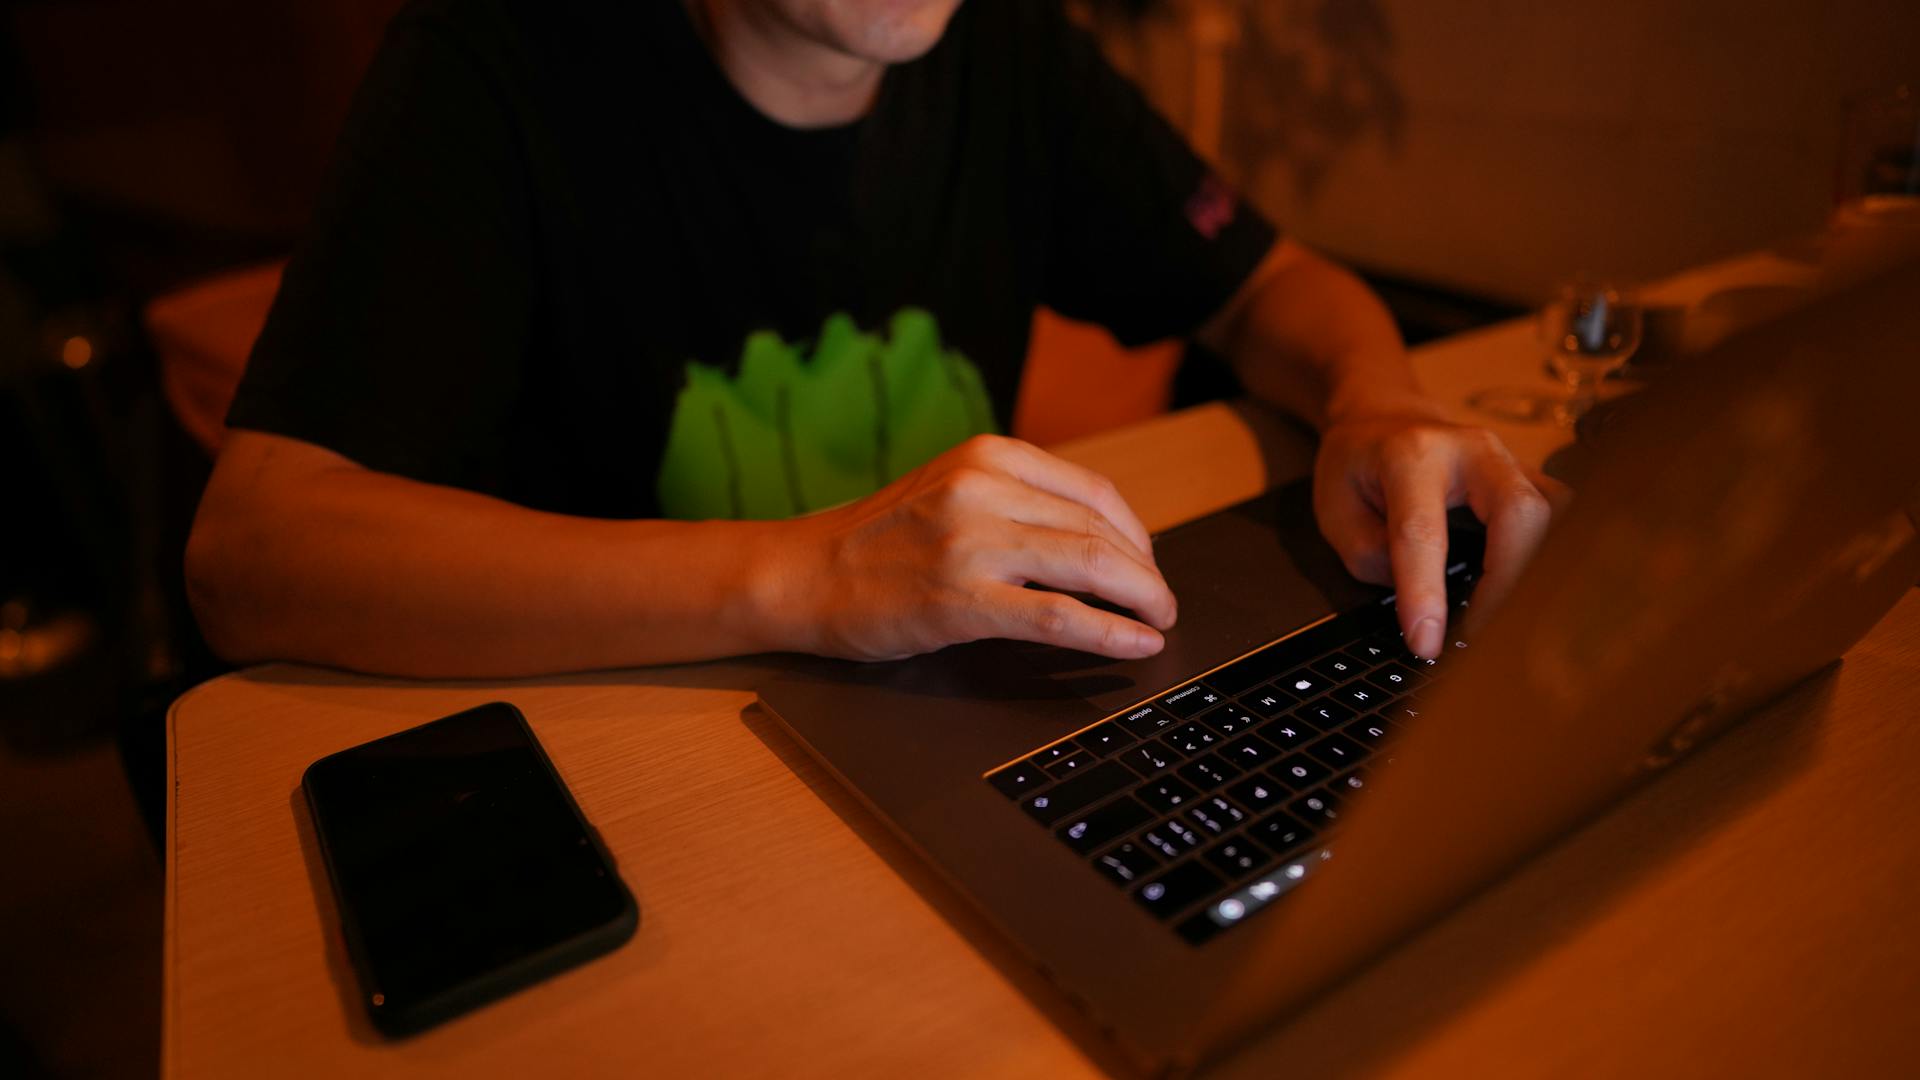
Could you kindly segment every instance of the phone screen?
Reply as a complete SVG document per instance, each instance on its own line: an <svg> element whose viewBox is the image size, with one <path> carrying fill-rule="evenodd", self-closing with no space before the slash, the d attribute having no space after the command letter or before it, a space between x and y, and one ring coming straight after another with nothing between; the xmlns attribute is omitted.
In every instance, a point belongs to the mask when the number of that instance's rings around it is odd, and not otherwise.
<svg viewBox="0 0 1920 1080"><path fill-rule="evenodd" d="M400 1035L426 1026L617 946L633 933L638 911L598 840L579 812L517 708L495 702L323 758L309 768L303 781L369 1012L381 1030Z"/></svg>

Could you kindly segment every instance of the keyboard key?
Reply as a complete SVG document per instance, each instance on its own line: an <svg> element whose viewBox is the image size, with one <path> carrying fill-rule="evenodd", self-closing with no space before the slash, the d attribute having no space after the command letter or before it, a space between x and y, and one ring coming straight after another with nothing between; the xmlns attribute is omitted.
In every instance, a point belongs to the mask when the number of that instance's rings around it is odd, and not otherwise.
<svg viewBox="0 0 1920 1080"><path fill-rule="evenodd" d="M1066 816L1137 783L1138 779L1132 772L1116 763L1109 761L1091 767L1049 789L1028 797L1022 805L1028 813L1043 824L1050 826Z"/></svg>
<svg viewBox="0 0 1920 1080"><path fill-rule="evenodd" d="M1169 859L1176 859L1197 847L1203 842L1203 837L1189 824L1178 818L1170 818L1141 833L1140 840L1145 846Z"/></svg>
<svg viewBox="0 0 1920 1080"><path fill-rule="evenodd" d="M1100 758L1108 757L1137 741L1136 737L1114 722L1107 721L1076 737L1076 741Z"/></svg>
<svg viewBox="0 0 1920 1080"><path fill-rule="evenodd" d="M1290 709L1298 699L1292 695L1274 685L1268 685L1244 696L1241 700L1245 707L1262 717L1271 719Z"/></svg>
<svg viewBox="0 0 1920 1080"><path fill-rule="evenodd" d="M1202 753L1218 745L1223 741L1221 736L1211 728L1199 722L1191 722L1163 736L1163 741L1186 756Z"/></svg>
<svg viewBox="0 0 1920 1080"><path fill-rule="evenodd" d="M1229 880L1237 880L1258 869L1271 860L1271 856L1257 844L1244 837L1232 837L1218 844L1203 853L1202 857Z"/></svg>
<svg viewBox="0 0 1920 1080"><path fill-rule="evenodd" d="M1097 760L1090 752L1082 750L1070 756L1056 760L1046 767L1047 774L1054 779L1064 779L1092 764Z"/></svg>
<svg viewBox="0 0 1920 1080"><path fill-rule="evenodd" d="M1198 945L1283 896L1324 862L1323 853L1311 852L1265 872L1256 880L1203 908L1196 914L1178 925L1177 929L1183 939Z"/></svg>
<svg viewBox="0 0 1920 1080"><path fill-rule="evenodd" d="M1142 776L1151 776L1158 772L1171 767L1180 760L1179 756L1168 749L1159 740L1153 740L1126 751L1117 760L1122 761L1135 770Z"/></svg>
<svg viewBox="0 0 1920 1080"><path fill-rule="evenodd" d="M1330 685L1329 681L1310 669L1302 668L1274 682L1277 686L1303 700L1308 699L1323 692Z"/></svg>
<svg viewBox="0 0 1920 1080"><path fill-rule="evenodd" d="M1314 839L1316 832L1284 812L1277 812L1261 819L1249 830L1249 834L1269 850L1283 854Z"/></svg>
<svg viewBox="0 0 1920 1080"><path fill-rule="evenodd" d="M1350 798L1355 794L1366 789L1370 781L1369 775L1365 769L1356 769L1336 779L1329 787L1345 798Z"/></svg>
<svg viewBox="0 0 1920 1080"><path fill-rule="evenodd" d="M1149 880L1134 893L1135 899L1150 912L1163 919L1169 918L1221 888L1225 883L1214 872L1199 861L1190 861L1179 865Z"/></svg>
<svg viewBox="0 0 1920 1080"><path fill-rule="evenodd" d="M1368 748L1341 734L1335 733L1325 737L1308 747L1306 752L1337 772L1358 764L1367 757L1370 752Z"/></svg>
<svg viewBox="0 0 1920 1080"><path fill-rule="evenodd" d="M1339 814L1338 800L1324 789L1318 789L1289 804L1288 812L1300 819L1320 828L1332 825L1337 821Z"/></svg>
<svg viewBox="0 0 1920 1080"><path fill-rule="evenodd" d="M1201 829L1216 836L1226 833L1244 822L1248 815L1221 796L1211 796L1186 810L1187 818Z"/></svg>
<svg viewBox="0 0 1920 1080"><path fill-rule="evenodd" d="M1425 711L1424 705L1413 698L1401 698L1380 711L1380 715L1397 724L1417 720Z"/></svg>
<svg viewBox="0 0 1920 1080"><path fill-rule="evenodd" d="M1036 753L1029 758L1029 763L1037 767L1043 768L1055 762L1066 758L1079 751L1080 747L1071 738L1052 745Z"/></svg>
<svg viewBox="0 0 1920 1080"><path fill-rule="evenodd" d="M1389 663L1367 674L1367 681L1390 693L1402 693L1412 690L1423 677L1415 675L1413 671L1396 663Z"/></svg>
<svg viewBox="0 0 1920 1080"><path fill-rule="evenodd" d="M1396 639L1390 650L1394 662L1420 673L1429 673L1438 660L1419 657L1406 647L1404 641Z"/></svg>
<svg viewBox="0 0 1920 1080"><path fill-rule="evenodd" d="M1377 631L1366 640L1366 644L1384 649L1390 659L1403 662L1405 656L1412 655L1406 648L1403 636L1396 626Z"/></svg>
<svg viewBox="0 0 1920 1080"><path fill-rule="evenodd" d="M1376 658L1363 652L1356 642L1342 647L1340 655L1355 665L1363 674L1372 670L1388 660L1384 657Z"/></svg>
<svg viewBox="0 0 1920 1080"><path fill-rule="evenodd" d="M1180 721L1171 714L1149 704L1139 706L1115 718L1115 722L1129 733L1140 739L1152 738L1161 731L1177 726Z"/></svg>
<svg viewBox="0 0 1920 1080"><path fill-rule="evenodd" d="M1197 797L1197 792L1187 783L1175 776L1163 776L1139 786L1136 794L1149 805L1162 812L1169 812Z"/></svg>
<svg viewBox="0 0 1920 1080"><path fill-rule="evenodd" d="M1157 703L1160 708L1184 720L1192 718L1225 700L1221 694L1203 683L1195 682L1162 696Z"/></svg>
<svg viewBox="0 0 1920 1080"><path fill-rule="evenodd" d="M1262 738L1284 751L1294 749L1304 745L1319 735L1318 729L1296 719L1289 719L1273 722L1263 728L1261 734Z"/></svg>
<svg viewBox="0 0 1920 1080"><path fill-rule="evenodd" d="M1374 641L1369 641L1358 644L1351 649L1355 657L1374 664L1386 663L1395 659L1402 650L1398 649L1397 644L1393 646Z"/></svg>
<svg viewBox="0 0 1920 1080"><path fill-rule="evenodd" d="M1133 798L1121 797L1086 814L1071 818L1055 833L1077 853L1086 854L1128 834L1151 819L1154 815Z"/></svg>
<svg viewBox="0 0 1920 1080"><path fill-rule="evenodd" d="M1235 735L1256 723L1259 719L1237 704L1230 704L1202 715L1200 721L1225 737Z"/></svg>
<svg viewBox="0 0 1920 1080"><path fill-rule="evenodd" d="M1271 744L1252 734L1246 734L1229 743L1221 749L1220 754L1226 760L1244 769L1251 769L1263 765L1277 757L1279 753Z"/></svg>
<svg viewBox="0 0 1920 1080"><path fill-rule="evenodd" d="M1295 754L1286 758L1271 770L1270 774L1297 791L1313 787L1329 777L1332 772L1324 765L1306 754Z"/></svg>
<svg viewBox="0 0 1920 1080"><path fill-rule="evenodd" d="M1341 683L1357 677L1363 673L1364 667L1354 659L1340 654L1334 654L1309 664L1310 669L1326 678L1330 684Z"/></svg>
<svg viewBox="0 0 1920 1080"><path fill-rule="evenodd" d="M1094 860L1095 867L1112 881L1123 886L1130 885L1159 865L1159 860L1138 844L1127 841L1104 853Z"/></svg>
<svg viewBox="0 0 1920 1080"><path fill-rule="evenodd" d="M1008 797L1016 798L1048 780L1043 771L1023 762L1019 764L1001 769L988 776L989 782Z"/></svg>
<svg viewBox="0 0 1920 1080"><path fill-rule="evenodd" d="M1342 729L1349 736L1364 743L1377 747L1392 736L1392 728L1385 720L1374 714L1354 720Z"/></svg>
<svg viewBox="0 0 1920 1080"><path fill-rule="evenodd" d="M1227 788L1227 796L1256 815L1265 813L1279 806L1282 799L1291 795L1291 790L1262 774L1254 774Z"/></svg>
<svg viewBox="0 0 1920 1080"><path fill-rule="evenodd" d="M1241 774L1242 770L1229 764L1215 754L1208 753L1179 767L1176 774L1199 790L1208 790L1220 787Z"/></svg>
<svg viewBox="0 0 1920 1080"><path fill-rule="evenodd" d="M1192 755L1182 749L1182 744L1175 741L1171 733L1170 733L1155 741L1157 745L1173 757L1176 762L1184 760Z"/></svg>
<svg viewBox="0 0 1920 1080"><path fill-rule="evenodd" d="M1387 701L1389 694L1363 682L1356 682L1337 689L1330 695L1332 699L1355 711L1368 711L1379 707Z"/></svg>
<svg viewBox="0 0 1920 1080"><path fill-rule="evenodd" d="M1351 718L1355 715L1355 711L1343 703L1329 698L1320 698L1298 709L1291 715L1323 730L1332 730Z"/></svg>

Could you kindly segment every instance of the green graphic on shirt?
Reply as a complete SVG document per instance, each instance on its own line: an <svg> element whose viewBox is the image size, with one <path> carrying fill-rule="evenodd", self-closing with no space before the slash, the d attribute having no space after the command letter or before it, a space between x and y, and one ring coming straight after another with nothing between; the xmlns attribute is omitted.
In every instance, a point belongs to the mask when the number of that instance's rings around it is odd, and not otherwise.
<svg viewBox="0 0 1920 1080"><path fill-rule="evenodd" d="M927 311L905 307L891 318L886 337L861 331L845 313L827 317L808 357L807 343L789 344L769 330L746 338L738 375L730 378L720 369L691 361L676 403L657 484L659 502L666 516L681 519L773 519L814 511L864 496L972 435L995 431L990 403L977 368L957 351L942 348L936 320Z"/></svg>

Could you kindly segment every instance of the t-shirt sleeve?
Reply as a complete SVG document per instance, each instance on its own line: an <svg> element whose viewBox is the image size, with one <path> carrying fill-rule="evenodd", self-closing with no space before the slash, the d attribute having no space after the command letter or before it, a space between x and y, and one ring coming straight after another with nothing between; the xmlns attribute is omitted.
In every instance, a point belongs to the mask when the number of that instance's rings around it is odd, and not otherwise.
<svg viewBox="0 0 1920 1080"><path fill-rule="evenodd" d="M307 238L294 253L227 417L230 426L292 436L333 450L367 467L433 482L486 490L493 486L503 459L503 436L518 393L534 294L528 260L532 243L526 168L497 73L454 28L410 11L393 23L354 101Z"/></svg>
<svg viewBox="0 0 1920 1080"><path fill-rule="evenodd" d="M1193 332L1224 305L1272 247L1277 231L1228 187L1130 82L1108 64L1089 35L1066 20L1052 0L1032 3L1053 56L1039 82L1046 132L1051 228L1043 300L1063 315L1104 325L1129 346Z"/></svg>

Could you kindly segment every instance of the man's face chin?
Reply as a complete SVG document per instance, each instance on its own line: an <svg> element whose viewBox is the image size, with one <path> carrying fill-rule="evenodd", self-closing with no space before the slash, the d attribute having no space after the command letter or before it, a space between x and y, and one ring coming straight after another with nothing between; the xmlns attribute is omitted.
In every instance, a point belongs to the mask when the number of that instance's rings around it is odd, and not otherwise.
<svg viewBox="0 0 1920 1080"><path fill-rule="evenodd" d="M904 63L922 56L936 44L961 0L766 0L808 37L839 52L884 64Z"/></svg>

